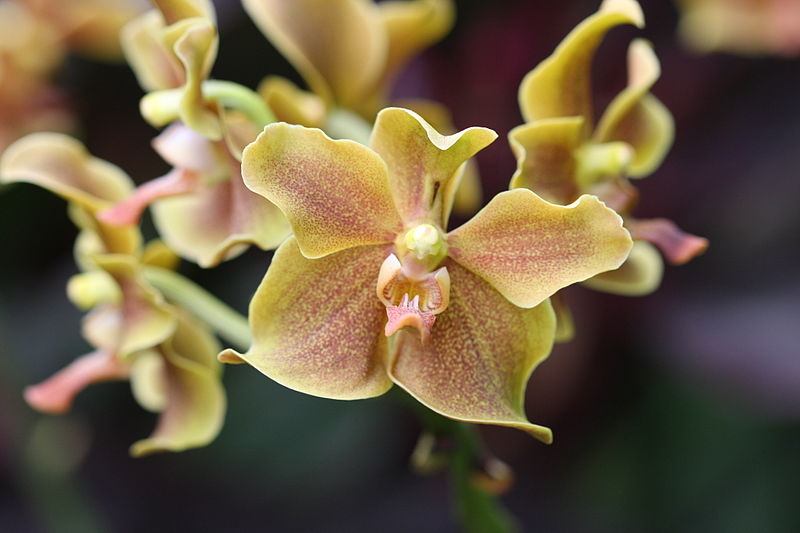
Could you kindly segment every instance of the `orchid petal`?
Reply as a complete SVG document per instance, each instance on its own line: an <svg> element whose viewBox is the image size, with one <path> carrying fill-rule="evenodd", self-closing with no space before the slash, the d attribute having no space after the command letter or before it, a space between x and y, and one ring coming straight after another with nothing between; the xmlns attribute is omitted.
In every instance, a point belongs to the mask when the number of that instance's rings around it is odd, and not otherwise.
<svg viewBox="0 0 800 533"><path fill-rule="evenodd" d="M178 451L206 445L216 437L220 430L224 419L226 399L224 391L220 382L220 369L215 357L219 348L217 342L209 332L185 316L181 316L174 336L162 345L160 350L164 358L164 377L166 402L155 430L151 436L132 445L131 454L136 457L162 451Z"/></svg>
<svg viewBox="0 0 800 533"><path fill-rule="evenodd" d="M450 305L445 313L439 315L428 342L423 344L415 333L400 331L392 339L390 347L390 375L393 381L425 405L442 415L462 421L508 426L521 429L546 443L552 442L550 429L529 423L524 413L525 388L532 371L551 351L555 330L555 317L548 301L529 310L514 306L483 280L449 259L445 264L451 275L453 288Z"/></svg>
<svg viewBox="0 0 800 533"><path fill-rule="evenodd" d="M621 141L629 144L634 149L634 156L627 169L627 175L631 177L643 177L653 172L660 164L671 146L674 136L674 121L670 113L662 103L648 92L660 75L660 66L651 46L647 41L639 39L631 43L628 58L629 78L628 87L611 102L601 118L594 135L595 142L601 143Z"/></svg>
<svg viewBox="0 0 800 533"><path fill-rule="evenodd" d="M493 141L497 136L495 132L486 128L475 127L444 137L415 112L400 108L386 108L378 114L370 142L371 146L387 164L394 199L403 220L406 224L427 221L443 226L450 211L464 163L474 155Z"/></svg>
<svg viewBox="0 0 800 533"><path fill-rule="evenodd" d="M375 152L356 142L345 140L333 141L320 130L279 123L268 125L255 141L246 148L243 155L242 168L245 184L252 190L276 204L284 213L290 222L299 246L306 257L315 258L356 246L392 242L402 226L391 196L385 164Z"/></svg>
<svg viewBox="0 0 800 533"><path fill-rule="evenodd" d="M181 36L175 41L174 52L183 65L186 73L186 81L179 109L181 119L191 128L210 139L216 140L221 138L222 132L218 114L205 107L205 103L202 91L202 82L207 78L216 57L218 43L216 27L213 22L202 19L187 19L193 22L181 32Z"/></svg>
<svg viewBox="0 0 800 533"><path fill-rule="evenodd" d="M555 343L565 343L571 341L575 335L575 330L574 319L570 308L563 295L563 291L558 291L550 299L556 318L556 322Z"/></svg>
<svg viewBox="0 0 800 533"><path fill-rule="evenodd" d="M119 60L121 55L119 35L123 25L143 11L147 4L140 0L71 0L67 2L50 2L48 7L60 10L53 15L59 18L59 23L71 48L85 55L109 61Z"/></svg>
<svg viewBox="0 0 800 533"><path fill-rule="evenodd" d="M22 138L7 148L0 160L0 182L7 183L19 181L29 182L44 188L92 212L102 209L127 197L132 188L131 180L120 168L105 161L91 156L80 142L68 136L54 133L35 133Z"/></svg>
<svg viewBox="0 0 800 533"><path fill-rule="evenodd" d="M105 223L116 226L137 225L145 209L149 205L157 200L174 196L183 195L192 191L197 187L199 180L197 174L181 169L176 169L161 177L150 181L137 188L134 193L125 200L99 213L98 218Z"/></svg>
<svg viewBox="0 0 800 533"><path fill-rule="evenodd" d="M174 123L168 127L152 141L153 148L165 161L175 168L186 169L203 175L213 182L227 177L229 169L228 160L223 150L218 149L217 144L182 123ZM256 130L250 140L254 139L257 132Z"/></svg>
<svg viewBox="0 0 800 533"><path fill-rule="evenodd" d="M388 37L388 51L381 86L386 86L394 75L415 55L443 38L452 28L455 18L455 8L452 0L414 0L412 1L391 1L378 4L379 13Z"/></svg>
<svg viewBox="0 0 800 533"><path fill-rule="evenodd" d="M128 365L112 353L101 351L96 351L81 357L43 382L25 389L24 396L27 403L40 412L55 414L60 414L69 411L76 395L90 384L103 381L127 379L129 371Z"/></svg>
<svg viewBox="0 0 800 533"><path fill-rule="evenodd" d="M377 84L385 65L387 50L387 37L378 17L377 6L363 0L341 0L334 2L327 0L244 0L244 6L255 23L272 43L294 66L301 74L312 90L331 105L334 101L344 108L358 108Z"/></svg>
<svg viewBox="0 0 800 533"><path fill-rule="evenodd" d="M100 254L123 254L136 256L140 253L141 241L141 234L137 226L127 226L119 227L103 223L96 215L87 211L76 204L68 204L68 213L70 218L81 231L75 242L75 254L76 262L84 269L94 269L93 256Z"/></svg>
<svg viewBox="0 0 800 533"><path fill-rule="evenodd" d="M560 204L568 204L579 196L579 185L576 180L576 167L575 152L583 142L583 134L585 121L583 117L564 117L538 120L515 128L509 133L509 141L517 160L517 168L511 180L510 188L528 188L548 201Z"/></svg>
<svg viewBox="0 0 800 533"><path fill-rule="evenodd" d="M212 22L215 22L215 14L213 4L211 0L152 0L156 7L162 14L167 24L173 24L181 20L198 17L207 19Z"/></svg>
<svg viewBox="0 0 800 533"><path fill-rule="evenodd" d="M271 76L266 78L259 84L258 91L264 100L275 115L278 121L310 127L321 127L325 121L326 110L324 101L317 95L300 89L290 81L284 78L276 76Z"/></svg>
<svg viewBox="0 0 800 533"><path fill-rule="evenodd" d="M100 348L109 350L123 357L132 353L158 345L172 335L176 326L174 314L165 304L162 295L150 287L140 274L137 262L131 257L119 255L106 255L95 258L97 265L114 277L122 292L122 301L120 306L111 305L98 308L87 316L84 322L84 336L91 342ZM110 313L119 313L115 319Z"/></svg>
<svg viewBox="0 0 800 533"><path fill-rule="evenodd" d="M348 249L319 259L308 259L303 256L295 239L291 236L276 252L269 270L251 301L249 316L254 344L246 354L237 354L227 350L221 356L226 361L237 355L272 379L290 388L317 396L339 399L357 399L378 396L390 388L391 384L385 371L386 339L383 330L386 307L375 297L375 281L384 258L390 253L387 246L366 246Z"/></svg>
<svg viewBox="0 0 800 533"><path fill-rule="evenodd" d="M153 266L168 270L176 270L180 262L180 257L175 254L162 240L155 239L147 243L142 253L141 260L142 265Z"/></svg>
<svg viewBox="0 0 800 533"><path fill-rule="evenodd" d="M168 401L165 376L166 372L164 359L159 350L152 349L142 351L135 354L130 363L130 380L132 392L137 403L145 409L152 412L160 412L164 410Z"/></svg>
<svg viewBox="0 0 800 533"><path fill-rule="evenodd" d="M587 119L587 129L592 116L592 103L590 81L592 62L596 49L607 32L614 27L624 24L632 24L643 28L644 20L641 8L635 0L605 0L599 11L582 22L562 41L552 55L543 61L525 77L519 89L519 101L521 110L526 122L553 117L580 116Z"/></svg>
<svg viewBox="0 0 800 533"><path fill-rule="evenodd" d="M147 91L153 91L179 87L185 82L185 76L182 65L172 50L162 38L166 27L162 15L157 11L153 10L144 14L127 24L120 34L120 39L127 62L134 72L141 87Z"/></svg>
<svg viewBox="0 0 800 533"><path fill-rule="evenodd" d="M648 241L657 246L672 265L682 265L704 252L708 247L709 243L707 239L683 232L675 223L667 219L659 218L658 219L636 220L630 220L626 222L626 227L628 227L634 239Z"/></svg>
<svg viewBox="0 0 800 533"><path fill-rule="evenodd" d="M192 194L163 199L153 205L152 211L157 229L167 244L181 256L194 261L204 267L210 267L241 253L246 249L246 244L253 244L263 249L274 249L290 234L290 226L278 207L246 188L237 169L231 168L232 175L227 180L198 187Z"/></svg>
<svg viewBox="0 0 800 533"><path fill-rule="evenodd" d="M648 242L636 240L628 258L618 269L601 273L583 282L585 286L599 291L627 296L643 296L654 292L660 285L663 274L663 261L657 250Z"/></svg>
<svg viewBox="0 0 800 533"><path fill-rule="evenodd" d="M553 205L543 200L527 189L516 189L499 194L471 220L448 234L449 255L460 264L483 278L515 305L527 308L536 306L558 290L576 282L584 280L601 272L619 267L628 255L633 242L622 225L622 219L595 197L584 195L568 206Z"/></svg>

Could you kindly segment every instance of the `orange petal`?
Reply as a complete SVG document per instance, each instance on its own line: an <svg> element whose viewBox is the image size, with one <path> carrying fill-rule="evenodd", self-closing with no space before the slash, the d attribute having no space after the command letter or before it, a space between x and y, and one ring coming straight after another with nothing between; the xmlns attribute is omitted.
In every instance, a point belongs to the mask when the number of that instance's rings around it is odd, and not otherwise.
<svg viewBox="0 0 800 533"><path fill-rule="evenodd" d="M516 189L498 195L470 221L448 234L449 255L462 265L483 278L514 304L526 308L536 306L558 290L607 270L617 268L627 257L632 244L629 234L622 226L622 219L595 197L584 195L568 206L553 205L543 200L527 189Z"/></svg>
<svg viewBox="0 0 800 533"><path fill-rule="evenodd" d="M550 429L529 423L524 413L524 399L527 382L533 370L550 353L555 333L555 318L550 304L546 302L532 309L523 309L513 305L487 283L452 261L446 263L452 278L452 297L447 311L438 316L437 324L427 343L422 344L417 335L404 331L398 332L392 339L390 347L390 373L392 380L425 405L442 415L462 421L507 426L519 428L548 443L552 440Z"/></svg>

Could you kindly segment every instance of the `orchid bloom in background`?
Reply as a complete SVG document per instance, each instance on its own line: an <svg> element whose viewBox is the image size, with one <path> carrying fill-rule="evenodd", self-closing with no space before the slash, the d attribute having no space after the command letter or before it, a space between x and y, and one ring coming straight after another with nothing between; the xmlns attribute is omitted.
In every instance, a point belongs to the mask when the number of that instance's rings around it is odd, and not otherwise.
<svg viewBox="0 0 800 533"><path fill-rule="evenodd" d="M369 147L347 140L333 140L319 130L285 124L270 124L244 152L243 173L247 186L282 208L295 232L277 251L266 275L251 301L249 318L254 340L247 354L225 351L219 356L225 362L248 363L284 386L313 395L337 399L360 399L384 394L395 382L429 408L453 419L521 428L545 442L551 442L551 430L528 422L524 413L524 392L531 372L550 352L556 323L548 297L561 288L622 264L632 244L619 216L593 197L585 196L567 207L550 204L524 188L499 194L469 222L446 234L446 225L464 162L497 138L493 130L473 128L443 137L413 111L393 107L379 112Z"/></svg>
<svg viewBox="0 0 800 533"><path fill-rule="evenodd" d="M146 0L72 0L68 1L42 0L0 0L0 151L16 139L27 133L43 130L72 131L75 127L75 121L63 96L53 83L55 74L69 52L106 60L117 60L121 58L118 33L121 26L145 8Z"/></svg>
<svg viewBox="0 0 800 533"><path fill-rule="evenodd" d="M620 269L599 274L586 282L589 287L618 294L643 295L652 292L660 285L663 269L661 257L653 246L658 247L671 264L683 264L705 250L708 244L705 239L684 233L667 219L640 220L629 215L636 204L637 192L628 179L646 177L658 167L672 144L674 129L672 116L661 102L649 92L660 73L659 63L648 42L636 39L630 46L628 56L629 76L628 85L609 105L596 126L592 126L591 64L597 47L606 33L617 25L632 24L642 28L644 21L640 6L633 0L606 0L596 14L588 18L572 31L554 53L526 76L519 89L520 106L526 123L509 132L509 141L519 163L511 182L511 188L529 188L549 201L563 205L571 203L582 194L594 194L622 215L635 242L629 258ZM572 336L571 317L560 297L554 300L560 320L559 340L566 340Z"/></svg>
<svg viewBox="0 0 800 533"><path fill-rule="evenodd" d="M152 92L144 98L142 106L146 116L157 117L154 125L163 125L162 121L178 119L156 138L153 144L156 150L173 168L168 174L144 184L121 202L99 215L106 223L118 225L135 225L146 207L152 204L155 226L168 245L183 257L208 268L239 254L252 244L264 249L274 249L287 237L290 227L279 209L245 187L240 172L241 149L254 139L269 117L254 121L243 113L224 109L220 103L208 103L202 88L216 54L217 36L211 3L205 2L184 2L163 0L158 3L160 9L149 12L127 26L122 36L126 53L143 87Z"/></svg>
<svg viewBox="0 0 800 533"><path fill-rule="evenodd" d="M39 133L21 139L9 147L0 160L0 179L3 183L29 182L50 190L68 201L71 217L81 230L76 245L76 257L83 272L73 277L68 283L68 295L78 307L91 310L83 322L83 335L95 349L40 384L27 388L25 395L27 402L39 411L56 414L68 411L76 395L89 384L109 380L130 380L135 398L142 407L161 414L154 434L131 446L131 453L137 456L159 451L177 451L205 445L215 438L221 427L225 410L225 397L221 382L221 369L216 359L219 346L212 334L186 311L169 304L145 279L143 273L146 267L173 267L178 259L162 243L152 243L143 249L138 228L109 226L97 218L98 213L127 195L131 189L131 180L118 167L89 155L79 142L61 134Z"/></svg>
<svg viewBox="0 0 800 533"><path fill-rule="evenodd" d="M311 89L312 93L301 90L283 78L271 76L262 81L259 91L279 120L309 127L319 127L335 138L351 138L366 142L370 131L363 131L364 140L351 136L353 121L348 119L348 112L355 112L371 124L377 112L389 104L391 85L394 78L413 57L443 38L454 25L455 12L452 0L403 0L376 3L372 0L244 0L244 6L257 25L278 50L292 63ZM441 131L452 134L456 131L449 110L437 102L421 99L408 99L391 103L412 109ZM480 180L475 165L468 165L455 199L454 209L462 214L472 214L480 207L482 199Z"/></svg>
<svg viewBox="0 0 800 533"><path fill-rule="evenodd" d="M775 54L793 56L800 53L800 3L795 0L676 0L682 12L679 29L680 35L686 44L701 52L723 51L747 55L766 54Z"/></svg>

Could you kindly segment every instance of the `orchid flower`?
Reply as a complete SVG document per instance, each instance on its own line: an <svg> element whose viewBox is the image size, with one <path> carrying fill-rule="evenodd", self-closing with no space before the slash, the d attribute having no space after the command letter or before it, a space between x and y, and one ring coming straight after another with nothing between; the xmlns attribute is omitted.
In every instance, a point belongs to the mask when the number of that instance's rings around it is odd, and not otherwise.
<svg viewBox="0 0 800 533"><path fill-rule="evenodd" d="M686 44L701 52L724 51L746 55L773 54L796 56L800 51L800 3L793 0L677 0L682 12L679 29L680 34Z"/></svg>
<svg viewBox="0 0 800 533"><path fill-rule="evenodd" d="M628 56L629 75L628 86L609 104L596 126L592 125L591 65L596 49L609 30L624 23L643 27L644 21L640 6L633 0L606 0L598 12L584 21L567 36L554 53L526 76L519 89L519 102L526 123L509 132L509 140L519 162L510 187L527 187L551 202L568 205L582 194L594 194L622 215L635 242L629 258L620 269L599 274L586 282L590 287L619 294L640 295L655 291L661 280L663 264L654 243L672 264L682 264L705 250L708 244L705 239L684 233L671 221L664 219L640 220L630 216L638 195L628 178L641 178L653 172L660 164L672 144L674 129L673 119L663 104L649 92L660 73L659 63L648 42L636 39L630 46ZM566 308L556 299L560 315L569 320ZM565 339L572 335L568 330L558 334Z"/></svg>
<svg viewBox="0 0 800 533"><path fill-rule="evenodd" d="M550 204L524 188L499 194L467 224L446 233L447 222L464 163L497 137L492 130L475 127L444 137L414 112L393 107L379 112L369 147L347 140L333 140L319 130L281 123L269 125L243 153L243 174L247 185L282 209L295 232L276 252L268 272L251 301L249 318L254 340L247 354L225 351L219 357L226 362L245 362L287 387L318 396L339 399L355 399L379 396L396 383L429 408L457 420L517 427L549 443L551 430L528 422L523 411L524 393L530 373L550 353L556 321L547 298L561 288L622 264L632 244L619 216L593 197L586 195L567 207Z"/></svg>
<svg viewBox="0 0 800 533"><path fill-rule="evenodd" d="M153 10L132 23L125 30L123 41L127 55L144 88L153 91L143 101L144 116L157 117L156 124L178 118L182 120L171 125L154 140L154 148L174 168L165 175L144 184L121 202L99 215L106 223L118 225L136 225L144 209L152 203L155 225L168 245L182 256L208 268L243 252L251 243L265 249L275 249L289 233L288 223L276 207L248 190L242 182L239 163L242 148L255 138L263 124L256 125L243 113L223 109L220 103L208 104L203 84L216 54L217 36L212 6L209 2L165 0L158 3L160 10ZM165 94L169 103L179 97L179 104L169 106L177 115L152 110L163 104ZM177 88L179 92L159 92Z"/></svg>
<svg viewBox="0 0 800 533"><path fill-rule="evenodd" d="M131 192L131 180L118 167L89 155L80 143L64 135L41 133L24 137L9 147L0 160L0 180L5 183L29 182L50 190L68 201L71 217L81 230L76 245L76 258L83 271L72 278L68 285L68 295L81 309L91 309L83 323L83 335L94 349L45 381L26 390L25 397L29 404L41 412L62 413L69 410L75 396L89 384L99 381L129 379L138 404L146 409L160 413L158 425L151 436L134 444L130 452L136 456L163 450L177 451L208 444L220 431L225 409L225 396L220 382L221 370L214 357L220 348L213 335L185 310L169 304L146 280L143 273L146 266L168 267L174 264L174 256L161 244L152 244L142 249L138 228L110 226L98 218L96 214Z"/></svg>

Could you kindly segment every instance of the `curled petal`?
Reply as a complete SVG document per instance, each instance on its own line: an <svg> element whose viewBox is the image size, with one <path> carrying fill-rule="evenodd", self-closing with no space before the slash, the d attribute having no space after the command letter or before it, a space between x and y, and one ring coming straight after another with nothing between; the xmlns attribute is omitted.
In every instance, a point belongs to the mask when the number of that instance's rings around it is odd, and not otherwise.
<svg viewBox="0 0 800 533"><path fill-rule="evenodd" d="M125 56L128 63L134 72L140 85L147 91L153 91L179 87L185 82L185 76L182 65L169 46L163 41L162 36L166 27L163 18L159 12L152 10L135 19L126 25L120 34L120 39Z"/></svg>
<svg viewBox="0 0 800 533"><path fill-rule="evenodd" d="M207 138L181 123L174 123L167 128L153 140L152 144L157 153L168 163L173 167L192 171L204 175L211 181L216 181L228 176L228 160L223 150L220 150L218 144L211 141ZM250 140L255 138L256 131Z"/></svg>
<svg viewBox="0 0 800 533"><path fill-rule="evenodd" d="M641 8L635 0L605 0L599 11L579 24L559 45L552 55L541 63L525 77L519 89L519 103L526 122L553 117L582 116L588 121L592 118L592 105L590 79L592 61L596 50L604 36L610 29L623 24L633 24L639 27L645 25Z"/></svg>
<svg viewBox="0 0 800 533"><path fill-rule="evenodd" d="M275 115L278 121L310 127L321 127L325 121L326 110L324 101L315 94L301 90L290 81L284 78L276 76L271 76L263 79L258 88L259 93Z"/></svg>
<svg viewBox="0 0 800 533"><path fill-rule="evenodd" d="M226 400L220 380L220 369L215 357L219 347L212 334L186 316L181 316L174 336L160 347L163 360L165 403L154 433L148 438L134 443L130 451L134 457L162 451L178 451L206 445L216 437L220 430L224 419Z"/></svg>
<svg viewBox="0 0 800 533"><path fill-rule="evenodd" d="M557 325L555 335L555 342L560 343L570 342L575 336L575 328L573 316L570 308L563 295L563 291L559 291L552 296L550 300L555 313Z"/></svg>
<svg viewBox="0 0 800 533"><path fill-rule="evenodd" d="M224 181L199 187L194 194L164 199L153 205L154 221L162 237L168 245L183 257L194 261L204 267L210 267L242 253L248 244L253 244L262 249L274 249L291 233L288 222L278 207L246 188L238 174Z"/></svg>
<svg viewBox="0 0 800 533"><path fill-rule="evenodd" d="M401 216L406 223L430 221L444 228L465 162L498 137L494 131L478 127L469 128L453 135L443 136L415 112L400 108L388 108L379 112L369 144L387 164L393 196Z"/></svg>
<svg viewBox="0 0 800 533"><path fill-rule="evenodd" d="M375 152L356 142L344 140L335 141L326 136L322 131L279 123L268 125L255 141L246 148L243 155L242 168L245 183L249 188L277 205L289 220L300 248L306 257L317 258L354 246L392 242L403 226L395 208L388 183L386 165Z"/></svg>
<svg viewBox="0 0 800 533"><path fill-rule="evenodd" d="M388 44L386 33L382 26L377 9L372 3L361 0L341 0L334 2L326 0L245 0L244 5L249 14L271 42L294 66L301 74L313 91L329 103L335 102L346 108L357 109L365 99L371 99L371 92L377 84L385 65Z"/></svg>
<svg viewBox="0 0 800 533"><path fill-rule="evenodd" d="M162 14L167 24L172 24L181 20L198 17L207 19L214 23L215 17L213 4L211 0L152 0L155 5Z"/></svg>
<svg viewBox="0 0 800 533"><path fill-rule="evenodd" d="M130 379L132 392L138 404L148 411L155 412L160 412L164 410L167 404L166 373L164 358L159 350L154 349L137 352L130 362Z"/></svg>
<svg viewBox="0 0 800 533"><path fill-rule="evenodd" d="M43 382L33 386L27 387L24 393L25 399L29 405L39 411L52 414L59 414L67 412L70 408L76 395L90 384L103 381L127 379L129 371L129 366L114 354L103 351L96 351L79 358L57 373Z"/></svg>
<svg viewBox="0 0 800 533"><path fill-rule="evenodd" d="M709 243L707 239L684 232L671 221L663 218L658 219L636 220L630 220L625 223L634 239L648 241L658 247L672 265L681 265L701 254L708 248Z"/></svg>
<svg viewBox="0 0 800 533"><path fill-rule="evenodd" d="M209 138L215 140L220 139L222 135L221 125L217 113L206 107L202 91L202 82L207 78L216 57L218 43L216 27L213 22L202 19L190 19L193 23L188 26L174 43L174 52L183 65L186 75L184 89L180 104L180 117L189 127Z"/></svg>
<svg viewBox="0 0 800 533"><path fill-rule="evenodd" d="M640 39L635 41L630 45L628 58L629 78L628 87L617 96L608 107L601 118L594 135L594 141L601 143L621 141L631 146L634 151L633 158L627 168L627 175L634 177L642 177L651 173L659 166L672 144L674 136L674 121L670 113L662 103L648 92L660 75L660 66L650 44L646 41Z"/></svg>
<svg viewBox="0 0 800 533"><path fill-rule="evenodd" d="M423 344L430 338L431 330L437 317L433 313L421 310L419 304L419 295L415 296L410 302L407 293L399 305L387 307L387 323L384 330L386 337L390 336L399 330L406 327L416 329L420 335L420 339Z"/></svg>
<svg viewBox="0 0 800 533"><path fill-rule="evenodd" d="M0 159L0 182L5 183L21 181L32 183L47 189L68 201L76 204L93 213L127 197L132 188L132 181L120 168L105 161L91 156L82 144L69 136L55 133L35 133L22 138L7 148Z"/></svg>
<svg viewBox="0 0 800 533"><path fill-rule="evenodd" d="M629 234L622 226L622 219L595 197L585 195L568 206L559 206L546 202L527 189L516 189L498 195L470 221L448 234L449 255L460 264L486 280L512 303L521 307L534 307L562 288L607 270L617 268L627 257L632 244Z"/></svg>
<svg viewBox="0 0 800 533"><path fill-rule="evenodd" d="M524 415L524 392L533 369L550 353L555 330L555 318L550 304L546 302L530 310L514 306L483 280L451 261L447 261L446 266L452 276L453 294L447 311L438 316L437 324L428 342L423 345L417 335L404 331L398 332L392 339L390 347L390 375L393 380L425 405L442 415L462 421L516 427L547 443L552 441L550 429L529 423Z"/></svg>
<svg viewBox="0 0 800 533"><path fill-rule="evenodd" d="M619 269L604 272L586 280L583 284L588 287L599 291L627 296L643 296L654 292L660 285L663 274L663 261L659 253L649 242L636 240L628 258Z"/></svg>
<svg viewBox="0 0 800 533"><path fill-rule="evenodd" d="M148 205L160 199L187 194L195 189L199 182L199 176L192 172L181 169L175 169L164 176L150 181L137 188L131 196L114 206L99 213L98 217L101 221L111 225L121 226L138 224L142 214Z"/></svg>
<svg viewBox="0 0 800 533"><path fill-rule="evenodd" d="M376 396L385 392L391 385L385 370L386 340L383 330L385 315L384 307L375 295L375 282L382 262L389 252L385 246L368 246L349 249L318 259L308 259L303 256L294 238L289 238L276 252L268 272L251 301L249 316L254 344L246 354L236 354L226 350L221 357L226 360L238 356L272 379L292 389L317 396L339 399L356 399Z"/></svg>
<svg viewBox="0 0 800 533"><path fill-rule="evenodd" d="M584 141L583 134L585 121L583 117L561 117L540 120L514 128L509 134L509 142L517 160L517 168L511 180L510 188L528 188L548 201L560 204L569 204L579 196L579 186L576 180L576 164L575 153Z"/></svg>

